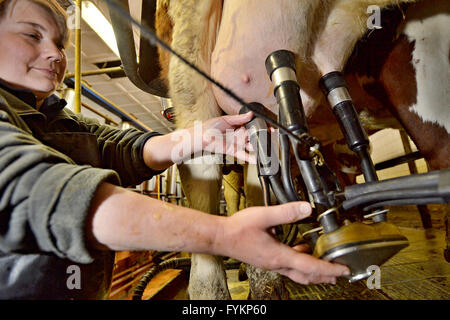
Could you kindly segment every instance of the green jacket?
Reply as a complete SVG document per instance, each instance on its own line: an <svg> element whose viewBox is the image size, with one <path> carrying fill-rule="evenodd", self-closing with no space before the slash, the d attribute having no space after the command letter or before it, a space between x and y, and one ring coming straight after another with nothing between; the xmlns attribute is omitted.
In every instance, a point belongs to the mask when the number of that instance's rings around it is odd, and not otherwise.
<svg viewBox="0 0 450 320"><path fill-rule="evenodd" d="M145 166L142 156L142 149L145 141L158 133L146 133L133 129L122 131L64 109L65 102L53 96L48 98L39 111L33 108L34 96L29 91L12 89L0 83L0 299L39 299L104 298L109 289L114 259L113 253L87 249L85 236L86 220L92 198L98 186L104 182L125 186L136 185L158 173ZM72 271L78 269L81 276L81 288L69 284Z"/></svg>

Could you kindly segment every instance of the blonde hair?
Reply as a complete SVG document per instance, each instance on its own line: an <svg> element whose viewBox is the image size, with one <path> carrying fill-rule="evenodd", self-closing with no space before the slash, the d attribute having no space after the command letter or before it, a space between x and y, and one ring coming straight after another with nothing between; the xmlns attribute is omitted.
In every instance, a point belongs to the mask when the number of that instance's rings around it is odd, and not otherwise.
<svg viewBox="0 0 450 320"><path fill-rule="evenodd" d="M67 46L70 40L70 30L67 25L67 20L68 16L66 12L63 7L59 4L57 0L24 0L38 5L49 13L52 17L57 26L60 31L61 35L61 43L65 46ZM18 0L0 0L0 21L4 17L6 13L14 7Z"/></svg>

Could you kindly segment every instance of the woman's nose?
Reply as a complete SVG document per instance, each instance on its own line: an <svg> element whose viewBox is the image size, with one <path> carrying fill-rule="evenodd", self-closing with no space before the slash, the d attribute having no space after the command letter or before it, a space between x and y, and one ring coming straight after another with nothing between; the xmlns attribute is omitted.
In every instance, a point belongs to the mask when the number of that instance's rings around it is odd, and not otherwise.
<svg viewBox="0 0 450 320"><path fill-rule="evenodd" d="M63 52L62 51L59 47L59 46L52 42L46 45L44 55L45 53L45 58L54 62L61 62L64 56Z"/></svg>

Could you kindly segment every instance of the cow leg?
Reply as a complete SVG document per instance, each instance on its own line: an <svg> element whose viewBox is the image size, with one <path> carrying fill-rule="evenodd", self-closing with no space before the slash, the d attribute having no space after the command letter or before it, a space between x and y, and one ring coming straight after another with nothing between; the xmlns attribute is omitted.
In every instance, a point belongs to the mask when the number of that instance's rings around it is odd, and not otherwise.
<svg viewBox="0 0 450 320"><path fill-rule="evenodd" d="M242 197L243 197L242 192L241 181L243 180L243 176L242 172L234 171L236 170L231 170L228 174L224 174L223 178L224 186L224 196L227 206L227 215L230 216L240 210Z"/></svg>
<svg viewBox="0 0 450 320"><path fill-rule="evenodd" d="M219 213L219 199L222 174L220 166L209 161L206 163L198 163L206 158L196 158L179 166L179 173L182 186L190 207L194 209L213 214ZM224 265L221 257L202 254L192 254L190 277L188 289L189 298L193 300L221 300L232 299L228 290Z"/></svg>
<svg viewBox="0 0 450 320"><path fill-rule="evenodd" d="M260 300L284 300L289 299L289 294L285 286L284 279L282 276L277 273L267 271L247 264L246 270L249 281L250 290L249 295L249 299ZM244 191L246 195L246 207L257 206L263 206L263 196L260 184L257 175L256 165L246 165L244 168Z"/></svg>
<svg viewBox="0 0 450 320"><path fill-rule="evenodd" d="M228 289L225 270L222 257L203 254L191 254L191 267L188 291L188 298L191 300L231 300L231 296Z"/></svg>

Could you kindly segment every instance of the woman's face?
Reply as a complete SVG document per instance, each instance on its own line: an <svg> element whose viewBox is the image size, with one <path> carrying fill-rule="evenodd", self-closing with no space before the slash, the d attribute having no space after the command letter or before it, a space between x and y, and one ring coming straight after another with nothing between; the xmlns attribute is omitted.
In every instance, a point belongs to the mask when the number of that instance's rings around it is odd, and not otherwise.
<svg viewBox="0 0 450 320"><path fill-rule="evenodd" d="M55 22L50 14L37 4L24 0L18 0L15 5L11 6L0 21L0 79L14 87L29 89L36 95L38 101L46 98L55 91L64 78L67 62L65 52L62 43L61 35Z"/></svg>

